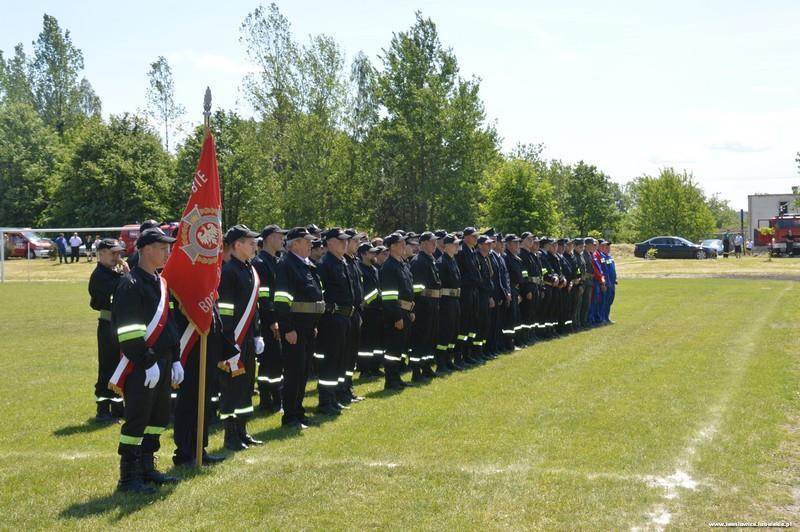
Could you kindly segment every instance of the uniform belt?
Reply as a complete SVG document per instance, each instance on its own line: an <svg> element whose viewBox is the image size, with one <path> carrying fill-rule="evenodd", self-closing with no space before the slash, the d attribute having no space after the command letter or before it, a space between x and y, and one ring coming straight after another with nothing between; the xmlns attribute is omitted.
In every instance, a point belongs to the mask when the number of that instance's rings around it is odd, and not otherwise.
<svg viewBox="0 0 800 532"><path fill-rule="evenodd" d="M422 296L425 297L437 299L441 297L441 290L439 289L424 289L421 293Z"/></svg>
<svg viewBox="0 0 800 532"><path fill-rule="evenodd" d="M335 304L333 305L329 305L325 310L333 314L338 314L349 318L354 314L355 308L351 306L340 306Z"/></svg>
<svg viewBox="0 0 800 532"><path fill-rule="evenodd" d="M398 303L401 309L411 312L414 308L414 302L410 301L402 300L398 300Z"/></svg>
<svg viewBox="0 0 800 532"><path fill-rule="evenodd" d="M536 285L540 285L543 284L541 279L537 277L538 278L530 278L530 282Z"/></svg>
<svg viewBox="0 0 800 532"><path fill-rule="evenodd" d="M100 310L99 313L99 318L100 320L111 321L112 319L112 314L110 310Z"/></svg>
<svg viewBox="0 0 800 532"><path fill-rule="evenodd" d="M292 313L323 314L326 310L326 306L324 301L311 302L298 302L296 301L291 304L290 311Z"/></svg>
<svg viewBox="0 0 800 532"><path fill-rule="evenodd" d="M460 297L460 288L443 288L440 290L441 296L454 297Z"/></svg>

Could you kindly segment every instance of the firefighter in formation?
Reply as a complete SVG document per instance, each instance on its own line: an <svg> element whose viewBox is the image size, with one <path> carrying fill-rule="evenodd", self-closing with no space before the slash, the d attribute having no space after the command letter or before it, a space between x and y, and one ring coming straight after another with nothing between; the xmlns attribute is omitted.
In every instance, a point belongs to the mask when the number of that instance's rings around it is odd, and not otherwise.
<svg viewBox="0 0 800 532"><path fill-rule="evenodd" d="M196 348L180 344L186 322L160 274L174 240L157 227L145 228L137 241L138 263L131 269L118 257L122 247L114 240L101 241L98 265L89 283L92 308L100 312L98 323L99 374L96 386L97 420L124 417L118 449L121 457L119 490L151 493L158 485L177 481L157 471L154 456L170 417L170 387L179 388L174 406L175 465L194 462L197 407L197 377L201 370L207 373L206 402L209 421L220 420L224 426L224 448L238 452L263 443L247 431L248 420L258 411L280 414L283 427L300 431L318 423L304 409L305 389L312 375L316 375L318 416L338 416L363 399L354 392L353 378L383 378L385 389L398 391L490 362L500 355L587 328L609 323L616 285L616 269L608 241L591 238L555 239L524 232L518 235L469 227L453 232L439 230L417 233L400 230L371 240L365 233L338 227L323 230L314 225L286 230L271 224L258 233L241 224L230 228L224 236L225 256L208 346L208 367L198 368ZM203 453L203 464L213 464L224 458Z"/></svg>

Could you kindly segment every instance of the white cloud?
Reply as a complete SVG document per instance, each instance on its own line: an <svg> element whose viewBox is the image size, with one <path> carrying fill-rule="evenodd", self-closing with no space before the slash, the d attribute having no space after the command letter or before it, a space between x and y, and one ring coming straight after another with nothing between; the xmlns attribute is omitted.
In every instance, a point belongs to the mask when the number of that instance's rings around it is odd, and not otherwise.
<svg viewBox="0 0 800 532"><path fill-rule="evenodd" d="M257 71L257 67L251 63L235 61L226 56L218 54L200 52L192 50L183 50L170 53L166 56L170 63L181 64L188 64L197 69L205 71L213 71L230 74L245 75Z"/></svg>

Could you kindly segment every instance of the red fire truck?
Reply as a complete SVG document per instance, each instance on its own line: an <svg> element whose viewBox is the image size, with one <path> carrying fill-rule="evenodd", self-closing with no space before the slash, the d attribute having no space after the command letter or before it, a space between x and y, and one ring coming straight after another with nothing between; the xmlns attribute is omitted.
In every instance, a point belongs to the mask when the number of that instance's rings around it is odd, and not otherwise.
<svg viewBox="0 0 800 532"><path fill-rule="evenodd" d="M787 239L791 242L792 254L800 254L800 214L784 214L765 220L758 220L759 228L769 228L771 231L763 233L759 230L756 231L756 239L755 244L758 246L766 246L772 255L784 255L787 251ZM792 235L789 234L791 230Z"/></svg>

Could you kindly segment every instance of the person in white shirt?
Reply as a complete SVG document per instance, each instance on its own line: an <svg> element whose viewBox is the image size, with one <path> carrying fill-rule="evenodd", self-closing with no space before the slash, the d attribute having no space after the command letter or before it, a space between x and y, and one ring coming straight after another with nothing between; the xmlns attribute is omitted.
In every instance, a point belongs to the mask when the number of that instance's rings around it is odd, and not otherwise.
<svg viewBox="0 0 800 532"><path fill-rule="evenodd" d="M70 263L79 262L79 249L82 243L82 239L78 235L77 233L73 233L73 237L70 237L69 242L71 249L71 258Z"/></svg>
<svg viewBox="0 0 800 532"><path fill-rule="evenodd" d="M734 249L736 258L741 258L742 254L743 242L743 236L740 234L736 234L734 238Z"/></svg>

